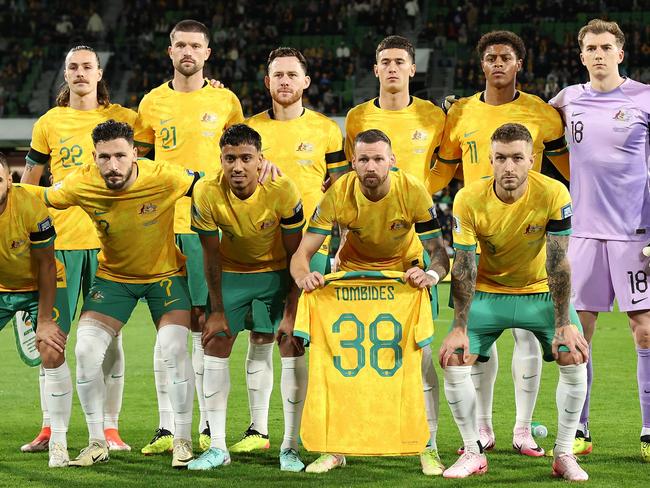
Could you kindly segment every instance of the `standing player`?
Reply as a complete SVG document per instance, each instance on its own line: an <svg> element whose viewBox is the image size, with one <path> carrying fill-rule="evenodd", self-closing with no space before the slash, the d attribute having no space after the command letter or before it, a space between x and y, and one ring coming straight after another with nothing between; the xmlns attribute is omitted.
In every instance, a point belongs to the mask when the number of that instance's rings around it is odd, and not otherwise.
<svg viewBox="0 0 650 488"><path fill-rule="evenodd" d="M448 185L461 163L466 186L493 173L490 161L491 135L503 123L514 122L523 124L532 135L535 159L533 169L540 172L543 157L548 157L568 179L568 155L561 118L546 103L536 96L516 90L516 77L522 66L526 52L525 46L520 37L510 31L493 31L482 36L477 45L477 51L486 81L485 90L453 104L448 112L443 136L435 165L430 174L427 183L430 193L436 193ZM512 328L515 344L512 361L512 375L515 387L516 421L513 431L513 447L522 454L535 457L541 456L545 453L536 443L531 434L531 423L540 383L542 361L538 342L532 332ZM492 423L493 390L498 368L497 348L495 343L488 362L474 364L472 377L477 390L477 411L482 444L486 450L494 448L495 438Z"/></svg>
<svg viewBox="0 0 650 488"><path fill-rule="evenodd" d="M431 198L416 177L400 170L392 171L396 160L392 152L390 139L380 130L373 129L359 133L355 138L352 165L354 171L342 176L327 192L313 214L308 230L291 263L292 276L299 287L307 292L324 285L322 273L309 269L310 260L330 233L335 221L349 234L340 251L340 269L344 271L365 270L389 270L404 271L407 280L414 286L431 288L448 273L449 264ZM325 472L345 464L344 455L324 454L306 468L310 472ZM441 474L444 469L436 450L428 449L431 471L424 474Z"/></svg>
<svg viewBox="0 0 650 488"><path fill-rule="evenodd" d="M268 58L265 84L272 98L272 108L248 119L246 123L260 134L264 143L263 156L276 164L297 186L302 197L304 213L308 216L312 214L322 195L321 188L323 181L329 177L332 182L349 169L342 147L342 134L337 124L323 115L303 107L302 98L303 91L309 87L310 79L307 73L307 61L301 52L294 48L282 47L271 52ZM251 417L251 423L242 440L230 448L230 452L249 452L256 449L269 448L268 431L268 413L270 397L273 386L273 336L251 332L249 342L246 366L247 372L246 376ZM299 377L307 374L304 356L282 359L281 390L289 390L297 388L292 382L294 374ZM329 247L326 241L313 258L311 266L323 274L329 269ZM300 409L289 403L285 408L285 416L297 416L298 420L285 419L285 426L299 425ZM287 431L280 451L291 447Z"/></svg>
<svg viewBox="0 0 650 488"><path fill-rule="evenodd" d="M379 96L350 110L346 117L345 126L346 135L345 149L349 160L353 155L355 137L361 132L370 129L378 129L384 132L391 140L397 168L412 175L420 182L424 182L441 139L445 120L444 112L432 103L410 95L409 82L416 72L415 57L415 49L409 40L400 36L389 36L380 42L376 50L376 61L374 72L379 81ZM429 345L423 349L423 382L430 437L429 447L421 456L422 469L425 474L440 474L436 440L439 408L439 390L438 379L433 365L431 349ZM434 286L432 294L435 301L434 320L437 316L437 290Z"/></svg>
<svg viewBox="0 0 650 488"><path fill-rule="evenodd" d="M573 267L574 304L578 311L587 339L591 343L599 312L611 311L615 297L620 310L627 313L637 349L638 388L642 413L641 450L643 460L650 463L650 313L647 269L649 261L642 253L650 231L650 193L648 183L648 172L650 104L650 90L648 86L619 75L619 64L623 61L625 36L616 23L595 19L582 28L578 35L581 61L589 73L590 83L570 86L559 93L550 103L562 113L570 137L571 159L571 192L575 207L574 232L571 238L569 257ZM589 392L592 380L590 359L588 366L588 392L582 413L574 447L576 453L587 454L593 449L589 429Z"/></svg>
<svg viewBox="0 0 650 488"><path fill-rule="evenodd" d="M119 105L110 103L107 85L102 78L103 73L96 52L89 46L77 46L70 50L65 58L64 76L65 82L56 99L57 106L39 118L33 128L31 145L21 182L37 185L45 168L49 162L54 184L58 182L71 172L84 164L93 164L92 154L93 150L91 132L96 125L110 119L126 122L133 125L137 116L135 112ZM91 219L79 208L71 208L64 211L51 210L58 235L55 243L56 257L65 265L70 319L74 319L80 294L86 296L97 268L97 256L99 244ZM131 450L130 446L123 442L118 432L118 423L123 397L125 363L121 333L111 342L103 364L105 392L104 414L105 435L111 450ZM48 407L42 399L43 429L31 443L22 446L21 451L32 452L46 449L50 433ZM43 371L39 381L43 392Z"/></svg>
<svg viewBox="0 0 650 488"><path fill-rule="evenodd" d="M210 33L205 25L195 20L182 20L171 31L168 52L174 68L173 79L160 85L144 97L139 106L136 130L136 145L155 149L156 157L172 164L187 168L192 168L208 174L216 173L219 163L219 139L224 129L243 120L242 108L236 96L229 90L212 88L204 78L203 73L204 64L210 55L209 41ZM201 334L207 290L203 273L202 252L198 236L190 230L190 198L183 198L177 203L174 227L177 245L187 257L187 276L192 304L192 360L200 412L199 433L199 445L202 450L209 448L210 432L205 417L204 396L202 392L203 376L203 351L201 343ZM155 454L171 449L173 417L168 393L169 383L161 354L160 345L156 344L154 351L154 370L160 419L159 428L150 443L142 448L143 454Z"/></svg>
<svg viewBox="0 0 650 488"><path fill-rule="evenodd" d="M446 478L462 478L487 472L487 462L478 427L476 412L476 391L471 378L472 363L489 359L492 346L505 328L521 327L533 332L541 344L546 361L557 360L560 370L556 397L558 412L558 433L554 450L553 475L572 481L584 481L589 477L578 465L572 453L573 437L586 391L586 367L584 363L588 358L588 345L581 333L579 319L570 302L571 287L569 262L566 256L571 225L571 199L563 184L531 170L534 164L533 137L522 124L513 123L500 126L492 135L491 156L494 176L466 186L455 197L453 213L456 255L452 271L452 291L454 298L454 322L440 349L440 362L445 371L445 394L464 442L464 452L454 465L444 472ZM479 243L484 251L477 267L475 251Z"/></svg>
<svg viewBox="0 0 650 488"><path fill-rule="evenodd" d="M210 312L204 328L205 364L204 385L207 413L211 428L211 448L187 467L191 470L206 470L229 464L230 457L225 440L226 414L230 383L229 358L238 333L249 328L262 342L272 345L276 331L283 367L282 399L285 419L285 434L280 456L280 466L283 471L301 471L305 468L298 451L300 421L307 385L307 376L304 364L304 348L301 341L292 337L299 291L291 282L288 271L288 262L299 245L304 221L301 199L296 185L286 177L262 186L257 181L262 159L262 138L253 128L240 124L227 128L220 141L223 172L211 179L205 179L197 186L193 196L192 228L199 233L204 252L205 272L210 294ZM256 375L251 365L249 359L247 369L249 375Z"/></svg>
<svg viewBox="0 0 650 488"><path fill-rule="evenodd" d="M92 133L95 164L82 166L45 192L44 198L48 206L61 209L79 205L92 220L100 239L99 265L91 289L85 298L78 326L76 350L77 366L77 390L89 430L89 444L70 465L85 466L108 461L108 452L103 427L103 382L102 363L110 343L128 320L139 299L146 298L155 325L165 367L170 377L169 394L174 411L175 427L172 466L183 469L192 458L191 433L193 393L191 363L186 347L190 321L190 302L185 272L185 258L175 244L172 224L176 200L190 194L199 174L183 168L137 158L137 151L133 145L133 129L127 124L110 120L96 126Z"/></svg>
<svg viewBox="0 0 650 488"><path fill-rule="evenodd" d="M0 226L2 230L0 242L0 328L1 330L16 312L23 311L29 313L36 327L36 342L42 360L44 375L44 385L42 397L47 399L51 423L49 441L49 467L66 467L69 461L66 439L72 404L72 382L64 351L70 326L63 266L54 257L55 229L46 208L40 200L21 187L12 185L11 175L6 158L0 152Z"/></svg>

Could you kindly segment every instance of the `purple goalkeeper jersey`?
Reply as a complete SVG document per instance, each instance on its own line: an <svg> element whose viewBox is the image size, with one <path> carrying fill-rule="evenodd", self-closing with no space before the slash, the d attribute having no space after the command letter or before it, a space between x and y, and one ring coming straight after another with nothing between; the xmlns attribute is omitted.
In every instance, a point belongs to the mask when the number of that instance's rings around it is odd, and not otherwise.
<svg viewBox="0 0 650 488"><path fill-rule="evenodd" d="M570 86L564 89L548 103L561 112L565 123L570 152L570 190L573 202L572 230L574 236L609 240L638 241L650 239L650 180L649 175L650 153L649 136L650 86L627 78L618 88L606 93L596 92L589 83Z"/></svg>

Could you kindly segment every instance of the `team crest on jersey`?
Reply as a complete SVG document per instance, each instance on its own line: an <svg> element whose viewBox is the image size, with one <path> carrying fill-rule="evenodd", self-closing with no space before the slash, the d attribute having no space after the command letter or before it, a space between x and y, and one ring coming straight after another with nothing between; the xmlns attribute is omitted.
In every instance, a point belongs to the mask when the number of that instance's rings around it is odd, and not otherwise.
<svg viewBox="0 0 650 488"><path fill-rule="evenodd" d="M455 214L452 218L452 224L453 232L459 234L460 234L462 229L460 220Z"/></svg>
<svg viewBox="0 0 650 488"><path fill-rule="evenodd" d="M25 244L26 240L13 240L11 244L10 249L14 250L19 248Z"/></svg>
<svg viewBox="0 0 650 488"><path fill-rule="evenodd" d="M157 207L155 204L149 203L145 203L147 204L143 204L139 211L139 215L145 215L149 214L154 213L157 211Z"/></svg>
<svg viewBox="0 0 650 488"><path fill-rule="evenodd" d="M101 301L104 299L104 295L98 290L91 290L90 294L89 295L90 299L97 302Z"/></svg>
<svg viewBox="0 0 650 488"><path fill-rule="evenodd" d="M390 230L392 231L396 231L404 229L406 229L408 226L407 222L400 220L396 220L392 222L391 221Z"/></svg>
<svg viewBox="0 0 650 488"><path fill-rule="evenodd" d="M298 164L302 166L307 166L313 164L313 160L305 159L301 159L297 161Z"/></svg>
<svg viewBox="0 0 650 488"><path fill-rule="evenodd" d="M37 224L37 226L40 232L46 231L52 227L52 222L50 217L49 216Z"/></svg>
<svg viewBox="0 0 650 488"><path fill-rule="evenodd" d="M572 216L573 215L572 211L572 207L571 203L568 203L568 204L562 207L561 209L561 213L562 219L565 219Z"/></svg>
<svg viewBox="0 0 650 488"><path fill-rule="evenodd" d="M62 182L58 182L53 185L52 185L51 189L53 190L57 190L61 188L62 186Z"/></svg>
<svg viewBox="0 0 650 488"><path fill-rule="evenodd" d="M525 230L523 235L528 235L536 233L541 231L545 228L542 226L533 224L529 224Z"/></svg>
<svg viewBox="0 0 650 488"><path fill-rule="evenodd" d="M315 149L314 148L313 144L308 142L301 142L296 150L298 152L311 152Z"/></svg>
<svg viewBox="0 0 650 488"><path fill-rule="evenodd" d="M616 113L613 118L615 120L621 122L628 122L632 118L632 114L628 111L624 109L619 109Z"/></svg>
<svg viewBox="0 0 650 488"><path fill-rule="evenodd" d="M415 130L415 131L412 136L412 141L424 141L428 138L428 134L426 131L422 130Z"/></svg>
<svg viewBox="0 0 650 488"><path fill-rule="evenodd" d="M275 219L269 219L262 222L260 228L262 230L273 227L273 226L275 223L276 222Z"/></svg>
<svg viewBox="0 0 650 488"><path fill-rule="evenodd" d="M201 118L201 122L212 124L216 123L218 118L218 117L216 113L208 112L204 112Z"/></svg>

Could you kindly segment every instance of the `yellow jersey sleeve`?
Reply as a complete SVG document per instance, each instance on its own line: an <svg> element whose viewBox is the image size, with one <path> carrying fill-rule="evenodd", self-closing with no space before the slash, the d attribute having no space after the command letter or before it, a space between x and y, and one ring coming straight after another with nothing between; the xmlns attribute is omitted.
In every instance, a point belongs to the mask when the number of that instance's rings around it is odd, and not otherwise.
<svg viewBox="0 0 650 488"><path fill-rule="evenodd" d="M356 114L359 109L355 107L356 108L351 109L346 116L345 123L345 133L344 150L347 160L351 162L354 155L354 138L361 130L358 116Z"/></svg>
<svg viewBox="0 0 650 488"><path fill-rule="evenodd" d="M460 190L456 195L454 199L452 221L453 241L453 247L463 250L470 251L475 251L478 243L471 207L466 200L466 191Z"/></svg>
<svg viewBox="0 0 650 488"><path fill-rule="evenodd" d="M242 107L240 101L234 93L230 92L231 98L231 111L227 119L225 126L229 127L236 124L243 123L245 119L243 113Z"/></svg>
<svg viewBox="0 0 650 488"><path fill-rule="evenodd" d="M67 176L62 180L56 183L52 187L46 188L43 197L47 206L60 210L68 208L72 206L78 205L78 201L77 196L74 190L75 186L76 176L74 173Z"/></svg>
<svg viewBox="0 0 650 488"><path fill-rule="evenodd" d="M328 174L338 173L349 169L349 164L343 146L343 138L340 130L337 124L333 123L331 126L328 143L325 156L326 165Z"/></svg>
<svg viewBox="0 0 650 488"><path fill-rule="evenodd" d="M299 192L295 184L289 178L282 178L284 190L282 192L283 197L279 203L280 225L282 232L286 234L297 232L301 232L305 225L305 221L302 203Z"/></svg>
<svg viewBox="0 0 650 488"><path fill-rule="evenodd" d="M138 146L139 145L151 148L155 146L155 132L150 122L153 118L149 116L150 97L146 96L141 101L138 108L138 114L134 128L134 139Z"/></svg>
<svg viewBox="0 0 650 488"><path fill-rule="evenodd" d="M413 221L416 232L421 242L441 236L441 230L432 199L423 185L418 183L414 184L411 181L407 193L411 201L409 207L413 212Z"/></svg>
<svg viewBox="0 0 650 488"><path fill-rule="evenodd" d="M28 154L28 159L37 164L47 164L50 158L51 149L50 148L45 128L45 123L42 118L39 118L32 128L32 139L30 145L31 149L39 153L35 155L33 151Z"/></svg>
<svg viewBox="0 0 650 488"><path fill-rule="evenodd" d="M452 164L458 164L462 162L462 146L457 134L457 125L459 121L459 114L460 110L453 104L447 115L443 132L437 156L437 160L443 163Z"/></svg>
<svg viewBox="0 0 650 488"><path fill-rule="evenodd" d="M36 204L34 211L34 218L31 226L29 236L31 248L44 248L53 244L56 234L52 220L44 204Z"/></svg>
<svg viewBox="0 0 650 488"><path fill-rule="evenodd" d="M559 182L556 183L557 189L554 196L553 202L549 210L549 220L546 227L546 233L554 235L571 235L572 204L569 192L565 186Z"/></svg>
<svg viewBox="0 0 650 488"><path fill-rule="evenodd" d="M214 218L211 208L210 201L210 192L207 184L207 180L200 180L195 186L192 196L191 219L191 230L198 233L211 236L218 235L219 231L217 222Z"/></svg>
<svg viewBox="0 0 650 488"><path fill-rule="evenodd" d="M324 235L330 235L333 223L336 219L336 213L335 204L338 192L336 190L340 185L336 184L327 191L311 217L308 227L308 232L316 233Z"/></svg>

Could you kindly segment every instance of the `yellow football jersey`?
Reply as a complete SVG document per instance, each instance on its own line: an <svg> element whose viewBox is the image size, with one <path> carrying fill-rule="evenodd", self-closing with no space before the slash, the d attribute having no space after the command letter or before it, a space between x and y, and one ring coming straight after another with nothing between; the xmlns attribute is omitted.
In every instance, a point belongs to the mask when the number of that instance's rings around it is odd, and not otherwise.
<svg viewBox="0 0 650 488"><path fill-rule="evenodd" d="M98 257L99 266L96 275L112 281L130 283L151 283L167 277L185 274L185 258L175 244L173 229L174 207L178 199L191 192L194 182L198 179L198 174L175 165L143 159L137 161L137 178L130 188L124 191L111 190L107 188L96 165L85 165L45 191L44 197L47 204L55 208L63 209L72 206L79 206L91 217L100 238L101 247Z"/></svg>
<svg viewBox="0 0 650 488"><path fill-rule="evenodd" d="M264 157L273 163L296 184L301 194L306 215L311 215L322 196L321 186L327 175L349 170L349 165L343 151L343 138L339 127L334 121L321 114L305 108L303 114L298 118L286 121L274 119L271 110L257 114L245 122L262 136L262 150Z"/></svg>
<svg viewBox="0 0 650 488"><path fill-rule="evenodd" d="M430 299L427 290L414 288L402 282L403 272L352 272L326 275L327 285L310 293L303 293L299 301L294 335L310 341L309 382L301 424L301 439L306 449L319 452L330 452L354 455L404 455L421 453L429 438L426 421L421 370L421 348L431 343L434 335Z"/></svg>
<svg viewBox="0 0 650 488"><path fill-rule="evenodd" d="M301 232L305 223L300 195L296 186L288 177L283 177L257 185L255 192L245 200L238 198L231 190L223 173L219 173L216 177L205 178L198 182L194 190L192 200L192 230L200 234L216 236L221 229L220 253L222 258L222 269L227 272L250 273L273 271L287 268L287 256L282 240L282 233Z"/></svg>
<svg viewBox="0 0 650 488"><path fill-rule="evenodd" d="M143 98L139 106L135 137L138 145L155 147L155 158L212 176L220 167L220 153L219 141L223 132L227 127L244 121L241 105L235 94L229 90L212 88L206 81L202 89L191 92L179 92L174 89L170 80L154 89ZM177 203L174 227L175 233L190 234L190 198L183 198Z"/></svg>
<svg viewBox="0 0 650 488"><path fill-rule="evenodd" d="M441 234L432 200L425 187L415 177L400 170L390 171L390 189L387 195L377 202L370 201L363 195L356 171L344 175L328 190L311 218L308 231L329 236L333 222L337 222L343 228L348 230L346 240L340 252L341 269L346 271L365 270L389 270L404 271L414 266L423 266L423 247L421 241L437 237Z"/></svg>
<svg viewBox="0 0 650 488"><path fill-rule="evenodd" d="M420 181L424 181L434 158L434 154L439 146L445 122L445 116L443 110L430 102L411 96L411 102L405 109L392 111L379 108L379 98L376 98L356 106L348 112L345 122L346 137L345 142L345 151L349 161L352 161L354 139L358 133L371 129L379 129L386 133L391 140L393 152L396 158L396 166L414 176Z"/></svg>
<svg viewBox="0 0 650 488"><path fill-rule="evenodd" d="M459 191L454 200L453 213L453 224L454 248L473 251L479 242L482 251L478 266L476 289L485 292L508 294L522 294L548 292L546 267L546 234L570 235L570 218L572 214L571 199L568 191L562 183L530 170L528 177L528 187L523 197L511 204L506 204L495 195L493 177L477 181Z"/></svg>
<svg viewBox="0 0 650 488"><path fill-rule="evenodd" d="M38 289L38 271L32 262L30 250L34 248L43 248L53 245L56 234L52 220L43 202L24 188L18 185L13 185L9 191L5 210L0 216L0 229L2 229L0 241L0 292L23 292L34 291ZM57 287L65 287L65 272L62 264L56 260L57 274Z"/></svg>
<svg viewBox="0 0 650 488"><path fill-rule="evenodd" d="M534 170L540 172L543 153L554 159L554 164L559 164L556 157L564 155L568 166L568 151L564 135L564 126L558 111L536 96L522 92L511 102L496 106L485 103L482 91L470 97L463 98L453 104L448 113L443 135L437 157L438 162L455 165L462 163L465 185L470 184L479 179L493 174L489 156L491 149L491 136L497 128L506 123L520 123L527 127L532 136L535 159ZM431 173L428 178L427 186L432 194L447 186L453 175L455 167L446 171L450 174L445 178Z"/></svg>
<svg viewBox="0 0 650 488"><path fill-rule="evenodd" d="M31 146L27 159L36 164L49 164L54 183L61 180L72 171L84 164L94 164L93 152L94 147L91 135L92 131L97 125L110 119L134 125L137 115L134 111L116 104L111 104L107 107L102 107L92 110L78 110L68 107L54 107L38 119L33 128ZM55 246L57 250L99 249L99 242L90 219L78 208L71 208L64 211L59 211L55 209L51 211L57 231Z"/></svg>

